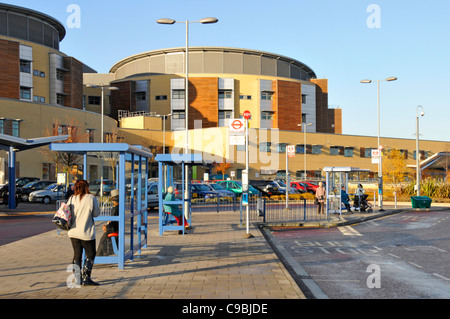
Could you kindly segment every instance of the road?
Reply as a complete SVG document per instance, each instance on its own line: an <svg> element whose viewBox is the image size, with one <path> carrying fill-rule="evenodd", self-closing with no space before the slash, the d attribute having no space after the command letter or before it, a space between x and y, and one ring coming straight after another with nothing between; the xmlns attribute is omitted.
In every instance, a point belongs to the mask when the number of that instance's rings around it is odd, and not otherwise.
<svg viewBox="0 0 450 319"><path fill-rule="evenodd" d="M273 234L277 240L305 271L318 287L320 292L330 299L351 298L373 299L380 298L387 299L402 298L406 299L423 298L450 298L450 231L450 211L414 212L410 211L354 225L327 229L304 229L298 230L272 229Z"/></svg>
<svg viewBox="0 0 450 319"><path fill-rule="evenodd" d="M4 205L0 206L0 245L2 245L45 232L56 228L51 221L54 213L56 211L54 203L47 205L43 204L19 203L18 209L14 210L6 209Z"/></svg>

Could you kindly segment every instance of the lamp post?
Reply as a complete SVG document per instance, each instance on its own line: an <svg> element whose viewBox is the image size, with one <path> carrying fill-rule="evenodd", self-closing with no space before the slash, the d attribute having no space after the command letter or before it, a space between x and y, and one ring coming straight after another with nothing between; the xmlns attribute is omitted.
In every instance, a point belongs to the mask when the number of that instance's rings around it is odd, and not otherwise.
<svg viewBox="0 0 450 319"><path fill-rule="evenodd" d="M307 178L306 167L306 140L307 126L310 126L314 124L312 123L303 123L301 124L297 124L298 127L304 127L304 180L308 179Z"/></svg>
<svg viewBox="0 0 450 319"><path fill-rule="evenodd" d="M416 111L416 178L417 196L420 196L420 181L421 177L420 162L419 141L419 108L421 108L422 110L420 113L420 116L424 116L425 114L423 110L423 108L421 105L418 105Z"/></svg>
<svg viewBox="0 0 450 319"><path fill-rule="evenodd" d="M118 89L120 88L107 85L97 85L89 84L85 86L91 88L101 88L101 139L101 143L104 143L104 111L105 89L110 90L108 91L120 90ZM101 158L100 179L100 196L103 197L103 157Z"/></svg>
<svg viewBox="0 0 450 319"><path fill-rule="evenodd" d="M378 168L378 178L379 198L379 207L380 207L379 211L384 211L383 206L383 193L382 170L382 150L380 142L380 82L385 81L396 81L398 77L389 77L383 80L376 80L377 82L377 99L378 121L378 145L377 147L379 151L380 157L379 155ZM362 80L359 82L365 84L368 83L372 83L372 80L370 80L364 79L366 80Z"/></svg>
<svg viewBox="0 0 450 319"><path fill-rule="evenodd" d="M186 134L185 149L185 154L188 155L189 139L189 130L188 126L189 120L189 90L188 92L189 86L188 87L189 79L189 24L193 23L212 24L218 22L218 19L210 17L206 17L197 21L188 21L190 20L182 21L178 21L171 19L166 18L158 19L156 22L159 24L166 24L171 25L177 23L185 23L186 29L186 39L185 50L186 54L185 67L185 105L185 130ZM189 168L187 167L185 171L185 193L184 197L185 203L189 198L189 192L188 188L189 184ZM187 205L184 205L185 209L184 213L187 219L189 217L189 213Z"/></svg>
<svg viewBox="0 0 450 319"><path fill-rule="evenodd" d="M165 137L166 133L165 135L166 129L166 122L167 118L172 116L173 115L171 112L170 114L162 115L157 115L157 116L162 118L163 120L163 154L165 154Z"/></svg>

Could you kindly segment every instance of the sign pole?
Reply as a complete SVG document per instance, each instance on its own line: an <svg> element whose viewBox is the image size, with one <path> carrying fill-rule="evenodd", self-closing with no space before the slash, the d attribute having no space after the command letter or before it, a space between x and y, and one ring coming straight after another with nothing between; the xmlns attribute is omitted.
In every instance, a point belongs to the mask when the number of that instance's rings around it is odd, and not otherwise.
<svg viewBox="0 0 450 319"><path fill-rule="evenodd" d="M245 111L244 113L245 123L245 136L246 158L246 172L243 178L242 184L243 188L243 195L241 196L245 196L246 202L246 234L243 238L253 238L254 236L250 233L249 228L249 187L248 183L249 167L249 130L248 128L251 115L249 111Z"/></svg>
<svg viewBox="0 0 450 319"><path fill-rule="evenodd" d="M288 145L285 146L286 152L286 169L285 173L286 179L286 209L289 209L289 189L290 191L289 184L289 167L288 150Z"/></svg>

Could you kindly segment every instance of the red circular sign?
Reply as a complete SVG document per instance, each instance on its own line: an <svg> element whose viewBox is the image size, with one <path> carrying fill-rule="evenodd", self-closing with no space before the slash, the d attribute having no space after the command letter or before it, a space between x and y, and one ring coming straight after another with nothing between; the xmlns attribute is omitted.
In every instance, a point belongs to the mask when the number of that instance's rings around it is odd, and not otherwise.
<svg viewBox="0 0 450 319"><path fill-rule="evenodd" d="M236 120L232 122L231 126L236 130L238 130L242 128L243 127L243 123L239 120Z"/></svg>
<svg viewBox="0 0 450 319"><path fill-rule="evenodd" d="M251 115L250 111L246 110L248 111L244 111L243 115L245 119L249 120L251 116Z"/></svg>

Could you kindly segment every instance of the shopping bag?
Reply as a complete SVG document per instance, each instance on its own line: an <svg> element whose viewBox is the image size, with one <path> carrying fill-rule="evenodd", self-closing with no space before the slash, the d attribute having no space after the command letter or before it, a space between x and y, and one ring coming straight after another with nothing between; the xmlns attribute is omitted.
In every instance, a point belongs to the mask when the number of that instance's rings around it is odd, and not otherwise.
<svg viewBox="0 0 450 319"><path fill-rule="evenodd" d="M71 225L72 213L70 207L70 205L66 203L61 203L61 205L55 214L52 220L53 223L59 228L63 230L69 230Z"/></svg>

